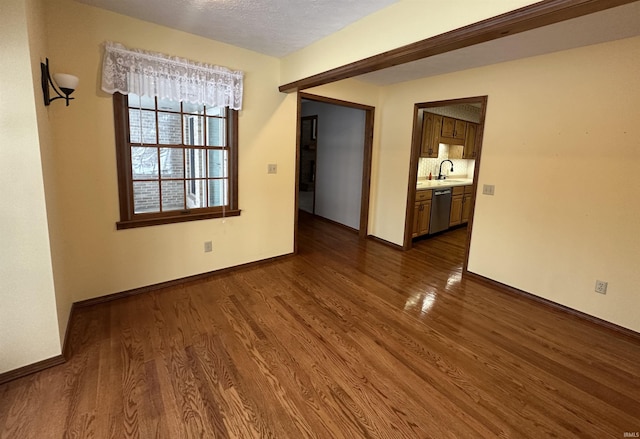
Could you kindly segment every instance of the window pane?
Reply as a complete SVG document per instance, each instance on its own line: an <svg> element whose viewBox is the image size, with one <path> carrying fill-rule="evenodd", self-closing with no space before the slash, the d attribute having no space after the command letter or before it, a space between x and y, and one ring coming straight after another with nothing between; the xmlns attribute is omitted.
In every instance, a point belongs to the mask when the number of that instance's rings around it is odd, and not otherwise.
<svg viewBox="0 0 640 439"><path fill-rule="evenodd" d="M131 93L127 96L128 106L134 108L139 108L140 106L140 97L135 94Z"/></svg>
<svg viewBox="0 0 640 439"><path fill-rule="evenodd" d="M162 181L162 210L167 211L182 210L185 208L184 199L184 183L183 179L178 181Z"/></svg>
<svg viewBox="0 0 640 439"><path fill-rule="evenodd" d="M197 114L203 114L204 112L204 105L202 104L195 104L188 102L183 102L183 111L184 113Z"/></svg>
<svg viewBox="0 0 640 439"><path fill-rule="evenodd" d="M203 129L204 118L197 116L192 116L184 115L184 145L204 146Z"/></svg>
<svg viewBox="0 0 640 439"><path fill-rule="evenodd" d="M187 178L204 178L206 175L206 151L202 149L185 149L186 175Z"/></svg>
<svg viewBox="0 0 640 439"><path fill-rule="evenodd" d="M207 146L226 146L226 130L225 128L226 120L221 118L216 118L209 117L207 120Z"/></svg>
<svg viewBox="0 0 640 439"><path fill-rule="evenodd" d="M187 208L199 208L206 207L206 180L186 180L187 188Z"/></svg>
<svg viewBox="0 0 640 439"><path fill-rule="evenodd" d="M128 104L130 108L155 109L155 98L146 96L141 97L135 94L131 93L128 96Z"/></svg>
<svg viewBox="0 0 640 439"><path fill-rule="evenodd" d="M130 109L129 110L130 143L139 143L156 144L156 125L155 112L142 110ZM142 133L142 140L140 137L140 133Z"/></svg>
<svg viewBox="0 0 640 439"><path fill-rule="evenodd" d="M219 116L224 117L226 116L226 112L224 107L207 107L206 110L206 115L211 116Z"/></svg>
<svg viewBox="0 0 640 439"><path fill-rule="evenodd" d="M166 144L177 145L182 143L182 134L181 119L179 114L158 112L158 126L159 144Z"/></svg>
<svg viewBox="0 0 640 439"><path fill-rule="evenodd" d="M161 178L184 178L184 167L183 148L160 148L160 156Z"/></svg>
<svg viewBox="0 0 640 439"><path fill-rule="evenodd" d="M228 177L228 165L227 158L228 152L225 150L209 150L208 153L209 162L208 164L209 168L208 177Z"/></svg>
<svg viewBox="0 0 640 439"><path fill-rule="evenodd" d="M180 112L180 102L166 99L158 99L158 109L160 110L171 111Z"/></svg>
<svg viewBox="0 0 640 439"><path fill-rule="evenodd" d="M132 173L133 179L153 179L158 178L158 152L156 147L131 147L131 157Z"/></svg>
<svg viewBox="0 0 640 439"><path fill-rule="evenodd" d="M159 198L160 200L159 191L159 182L133 182L134 200L134 213L142 213L159 212Z"/></svg>
<svg viewBox="0 0 640 439"><path fill-rule="evenodd" d="M209 180L209 205L210 207L227 205L228 195L228 179L218 179L216 180Z"/></svg>
<svg viewBox="0 0 640 439"><path fill-rule="evenodd" d="M143 109L150 109L155 110L155 98L153 97L149 97L144 95L139 99L141 99L140 106Z"/></svg>
<svg viewBox="0 0 640 439"><path fill-rule="evenodd" d="M217 216L222 207L237 209L237 193L231 191L238 183L231 179L237 175L236 129L237 113L227 108L212 107L133 94L125 95L116 92L113 99L118 111L123 112L126 125L116 124L118 155L124 154L125 160L118 161L118 174L127 178L118 179L123 208L121 214L122 228L136 227L175 221L178 216L187 220L197 219L204 212ZM145 221L136 222L137 217L142 217Z"/></svg>

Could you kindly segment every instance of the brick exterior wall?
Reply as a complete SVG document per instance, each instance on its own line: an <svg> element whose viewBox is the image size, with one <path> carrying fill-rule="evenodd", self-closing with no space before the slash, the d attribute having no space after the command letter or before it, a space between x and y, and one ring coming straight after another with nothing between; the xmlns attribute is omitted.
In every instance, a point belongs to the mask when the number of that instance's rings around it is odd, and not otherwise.
<svg viewBox="0 0 640 439"><path fill-rule="evenodd" d="M191 172L191 155L188 149L165 147L144 147L144 144L155 145L169 145L184 144L191 144L192 139L195 145L201 146L205 143L203 137L205 117L193 117L193 134L189 120L186 116L183 131L180 114L157 112L159 129L156 125L156 112L130 108L129 114L130 143L142 143L143 147L132 147L132 164L134 179L134 213L160 212L160 188L162 192L162 211L185 209L185 181L166 181L171 178L206 178L204 161L208 156L200 150L195 151L195 174ZM186 208L207 207L205 180L197 180L195 186L195 193L192 193L192 181L186 180ZM222 205L223 199L218 190L211 193L209 205ZM160 177L162 181L149 182L136 180L152 179L156 181ZM218 189L221 183L212 183L210 189L215 185ZM158 153L160 157L160 169L158 169ZM226 189L226 179L221 186Z"/></svg>

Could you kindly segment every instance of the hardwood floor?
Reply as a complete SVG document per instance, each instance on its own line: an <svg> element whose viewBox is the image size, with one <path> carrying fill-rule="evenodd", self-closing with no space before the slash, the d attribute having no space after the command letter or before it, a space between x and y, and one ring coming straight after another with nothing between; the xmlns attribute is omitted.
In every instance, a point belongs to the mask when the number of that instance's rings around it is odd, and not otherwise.
<svg viewBox="0 0 640 439"><path fill-rule="evenodd" d="M121 438L126 437L155 438L255 438L451 438L540 437L623 438L625 432L640 432L640 343L525 298L503 293L461 277L464 229L420 242L410 252L400 252L374 241L359 241L357 235L329 223L301 215L298 256L272 263L216 276L206 280L77 310L71 329L71 358L67 363L0 386L0 438Z"/></svg>

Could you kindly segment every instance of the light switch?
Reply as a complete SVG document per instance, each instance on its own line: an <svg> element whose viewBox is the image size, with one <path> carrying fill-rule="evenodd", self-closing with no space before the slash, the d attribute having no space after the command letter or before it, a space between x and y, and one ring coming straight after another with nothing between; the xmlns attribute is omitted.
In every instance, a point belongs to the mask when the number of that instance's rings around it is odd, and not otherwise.
<svg viewBox="0 0 640 439"><path fill-rule="evenodd" d="M277 174L277 164L268 164L268 174Z"/></svg>
<svg viewBox="0 0 640 439"><path fill-rule="evenodd" d="M485 195L489 195L493 196L494 194L495 186L493 185L484 184L483 187L483 192L481 192Z"/></svg>

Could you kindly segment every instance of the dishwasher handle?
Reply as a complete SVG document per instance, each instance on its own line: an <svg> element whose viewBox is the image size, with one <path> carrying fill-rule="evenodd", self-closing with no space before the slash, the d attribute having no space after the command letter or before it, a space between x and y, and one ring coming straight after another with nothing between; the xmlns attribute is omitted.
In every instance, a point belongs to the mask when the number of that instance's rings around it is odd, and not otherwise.
<svg viewBox="0 0 640 439"><path fill-rule="evenodd" d="M445 189L439 190L434 190L434 196L446 195L451 193L451 189L449 188Z"/></svg>

